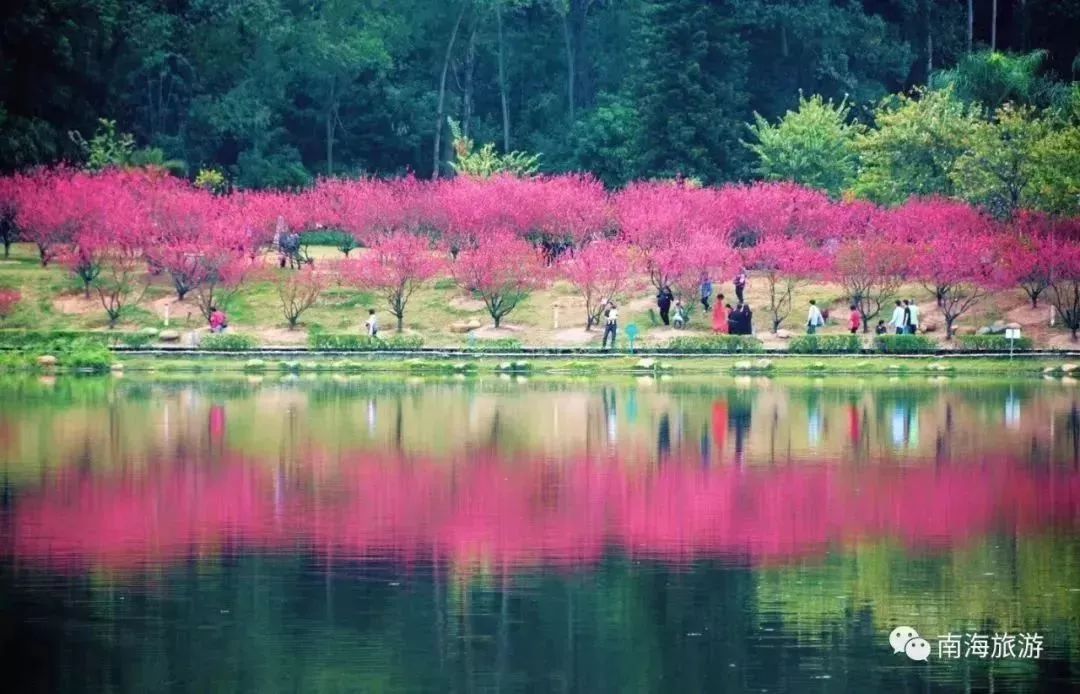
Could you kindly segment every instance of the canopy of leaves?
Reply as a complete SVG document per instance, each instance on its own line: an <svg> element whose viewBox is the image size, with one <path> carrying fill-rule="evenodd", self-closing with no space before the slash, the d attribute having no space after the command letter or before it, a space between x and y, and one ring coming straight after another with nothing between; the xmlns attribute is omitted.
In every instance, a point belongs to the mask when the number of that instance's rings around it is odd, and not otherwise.
<svg viewBox="0 0 1080 694"><path fill-rule="evenodd" d="M845 103L835 104L825 101L819 94L809 98L801 97L798 110L787 112L776 124L771 124L759 114L755 114L755 123L748 127L757 141L746 145L758 158L758 171L766 180L786 180L826 191L835 197L850 187L858 171L858 154L855 144L856 137L862 129L857 123L850 122L850 107Z"/></svg>

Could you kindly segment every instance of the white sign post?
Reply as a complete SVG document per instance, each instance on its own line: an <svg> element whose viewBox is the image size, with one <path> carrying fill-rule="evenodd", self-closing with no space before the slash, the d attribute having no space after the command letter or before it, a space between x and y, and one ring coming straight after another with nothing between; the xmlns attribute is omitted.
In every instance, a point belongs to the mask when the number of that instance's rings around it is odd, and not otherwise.
<svg viewBox="0 0 1080 694"><path fill-rule="evenodd" d="M1014 345L1016 340L1020 339L1021 335L1021 332L1019 328L1006 328L1005 335L1006 339L1009 340L1010 348L1010 361L1012 358Z"/></svg>

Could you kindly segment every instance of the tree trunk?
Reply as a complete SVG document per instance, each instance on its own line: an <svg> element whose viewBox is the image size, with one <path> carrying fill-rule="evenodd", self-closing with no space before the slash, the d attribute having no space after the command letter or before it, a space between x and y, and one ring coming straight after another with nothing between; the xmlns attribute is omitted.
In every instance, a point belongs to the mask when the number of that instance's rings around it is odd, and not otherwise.
<svg viewBox="0 0 1080 694"><path fill-rule="evenodd" d="M565 49L567 66L567 79L568 109L569 119L571 123L575 120L575 80L576 82L574 51L571 38L569 8L562 18Z"/></svg>
<svg viewBox="0 0 1080 694"><path fill-rule="evenodd" d="M933 70L933 48L932 25L932 13L933 3L928 3L926 9L925 17L926 29L926 37L927 77L928 82Z"/></svg>
<svg viewBox="0 0 1080 694"><path fill-rule="evenodd" d="M464 1L458 14L448 41L441 73L437 110L436 124L433 147L433 167L432 178L436 180L440 177L441 159L441 136L443 124L445 117L445 103L446 83L449 66L453 50L462 20L469 3Z"/></svg>
<svg viewBox="0 0 1080 694"><path fill-rule="evenodd" d="M397 323L396 332L400 333L403 332L403 313L401 314L396 314Z"/></svg>
<svg viewBox="0 0 1080 694"><path fill-rule="evenodd" d="M975 0L968 0L968 53L971 53L972 48L975 38Z"/></svg>
<svg viewBox="0 0 1080 694"><path fill-rule="evenodd" d="M933 39L931 30L928 26L927 37L927 72L928 76L932 74L934 69L933 52Z"/></svg>
<svg viewBox="0 0 1080 694"><path fill-rule="evenodd" d="M337 118L336 89L336 78L331 77L330 93L327 105L325 122L326 154L327 176L333 176L333 152L336 122Z"/></svg>
<svg viewBox="0 0 1080 694"><path fill-rule="evenodd" d="M5 239L3 243L4 243L4 258L7 259L10 257L10 249L13 242L9 239Z"/></svg>
<svg viewBox="0 0 1080 694"><path fill-rule="evenodd" d="M503 135L503 146L504 152L510 152L510 126L509 115L508 92L505 68L505 59L503 25L502 18L502 7L500 3L496 9L498 44L498 75L502 115Z"/></svg>
<svg viewBox="0 0 1080 694"><path fill-rule="evenodd" d="M1019 39L1018 43L1021 51L1026 52L1029 48L1030 18L1028 13L1027 0L1020 0L1020 20L1015 23L1018 29L1019 35Z"/></svg>
<svg viewBox="0 0 1080 694"><path fill-rule="evenodd" d="M474 21L470 31L467 43L464 73L462 127L462 133L467 139L471 131L471 120L474 108L474 83L477 23Z"/></svg>
<svg viewBox="0 0 1080 694"><path fill-rule="evenodd" d="M996 50L998 6L998 0L992 0L992 11L991 34L991 49L992 51Z"/></svg>

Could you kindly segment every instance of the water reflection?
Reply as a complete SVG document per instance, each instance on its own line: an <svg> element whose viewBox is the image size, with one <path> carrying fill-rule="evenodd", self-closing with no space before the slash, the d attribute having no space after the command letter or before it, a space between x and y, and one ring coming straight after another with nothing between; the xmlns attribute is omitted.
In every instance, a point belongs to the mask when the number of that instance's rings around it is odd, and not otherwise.
<svg viewBox="0 0 1080 694"><path fill-rule="evenodd" d="M1080 469L1077 389L1042 383L815 382L688 380L591 384L535 378L524 384L493 379L401 383L371 379L175 382L129 379L0 380L0 457L5 483L0 589L13 596L2 618L24 630L39 614L135 629L148 645L136 653L96 632L58 657L69 679L52 689L161 689L159 662L180 663L179 689L250 688L213 669L216 652L258 633L259 648L241 657L266 689L325 689L331 672L351 673L344 688L411 690L557 688L599 690L807 689L925 688L1017 683L1071 684L1075 645L1080 639ZM881 647L881 638L898 622L917 623L923 633L1039 629L1048 642L1044 663L936 663L928 670L912 670ZM180 650L168 633L208 625L220 638ZM130 659L112 670L85 665L99 655ZM46 626L41 639L64 641Z"/></svg>

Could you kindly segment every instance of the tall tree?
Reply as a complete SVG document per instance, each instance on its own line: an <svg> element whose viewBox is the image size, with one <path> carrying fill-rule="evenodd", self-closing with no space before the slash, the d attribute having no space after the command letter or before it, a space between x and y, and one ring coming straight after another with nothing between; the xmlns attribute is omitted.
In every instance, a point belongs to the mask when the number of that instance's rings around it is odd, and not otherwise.
<svg viewBox="0 0 1080 694"><path fill-rule="evenodd" d="M443 125L446 115L445 105L446 99L446 83L454 48L466 11L470 8L471 0L462 0L447 41L440 76L433 147L432 174L432 179L438 179L441 171L441 163L442 133Z"/></svg>
<svg viewBox="0 0 1080 694"><path fill-rule="evenodd" d="M854 188L857 193L874 201L889 204L897 204L912 196L954 193L950 175L957 159L967 151L967 140L971 132L982 122L980 108L965 104L955 97L951 89L937 91L923 91L913 96L901 95L885 99L874 112L876 127L865 132L857 139L862 165Z"/></svg>
<svg viewBox="0 0 1080 694"><path fill-rule="evenodd" d="M349 97L353 81L360 77L389 67L392 58L384 41L393 36L393 19L372 9L370 0L363 2L352 0L324 0L298 10L296 38L299 68L297 77L305 82L303 89L315 99L324 134L326 174L331 176L334 171L334 150L339 130L344 127L341 115L342 102Z"/></svg>
<svg viewBox="0 0 1080 694"><path fill-rule="evenodd" d="M729 2L703 3L697 0L644 0L637 47L641 59L637 68L636 91L638 97L640 169L644 176L673 177L680 174L712 181L733 179L742 175L744 157L737 140L747 111L745 47L735 31L732 6Z"/></svg>
<svg viewBox="0 0 1080 694"><path fill-rule="evenodd" d="M858 124L849 122L850 108L846 103L835 104L824 101L819 95L808 99L800 97L799 110L787 112L779 122L771 124L759 114L755 114L755 123L748 127L758 142L747 143L748 148L758 157L758 171L766 180L788 180L825 191L836 197L853 183L858 168L858 154L854 141L861 129Z"/></svg>

